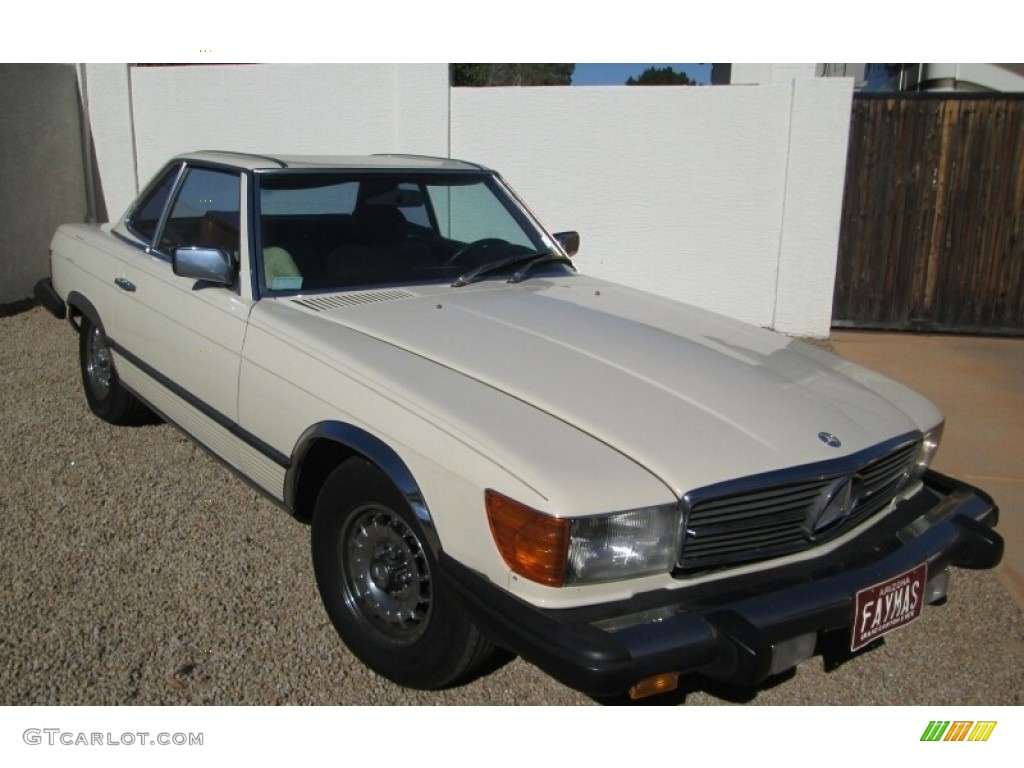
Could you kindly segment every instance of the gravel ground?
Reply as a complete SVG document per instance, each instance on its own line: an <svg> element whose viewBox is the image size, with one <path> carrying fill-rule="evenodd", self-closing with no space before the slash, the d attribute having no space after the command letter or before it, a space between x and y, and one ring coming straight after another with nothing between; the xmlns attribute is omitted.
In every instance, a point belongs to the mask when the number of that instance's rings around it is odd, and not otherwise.
<svg viewBox="0 0 1024 768"><path fill-rule="evenodd" d="M77 364L77 335L39 307L0 320L5 349L0 368L0 581L5 587L0 605L0 705L225 704L593 705L594 700L562 686L520 659L500 659L491 671L466 685L441 692L406 691L367 671L342 645L321 608L311 572L308 529L259 495L168 424L117 429L91 416L82 394ZM674 694L647 701L660 704L826 704L1017 705L1024 690L1024 617L990 572L956 571L948 604L927 610L921 620L889 637L882 645L826 673L821 656L809 660L794 673L756 690L723 689L693 679Z"/></svg>

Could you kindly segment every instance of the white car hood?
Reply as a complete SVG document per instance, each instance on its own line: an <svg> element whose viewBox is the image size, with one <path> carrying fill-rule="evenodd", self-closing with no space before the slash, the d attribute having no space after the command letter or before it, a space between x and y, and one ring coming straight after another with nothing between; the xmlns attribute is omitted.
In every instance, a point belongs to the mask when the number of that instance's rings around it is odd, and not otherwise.
<svg viewBox="0 0 1024 768"><path fill-rule="evenodd" d="M932 427L942 418L929 402L890 380L781 336L682 304L603 281L575 276L561 279L529 281L516 285L493 281L462 288L392 289L385 296L333 309L328 300L316 311L294 299L283 302L437 363L527 403L582 430L645 467L680 495L694 488L742 476L836 458L873 446L891 437ZM828 447L818 436L825 431L839 438L841 447Z"/></svg>

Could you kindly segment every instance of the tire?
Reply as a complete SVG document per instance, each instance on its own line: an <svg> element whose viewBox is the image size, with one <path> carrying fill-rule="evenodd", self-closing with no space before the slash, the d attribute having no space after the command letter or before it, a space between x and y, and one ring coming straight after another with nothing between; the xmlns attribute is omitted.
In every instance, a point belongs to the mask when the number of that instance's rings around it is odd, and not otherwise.
<svg viewBox="0 0 1024 768"><path fill-rule="evenodd" d="M353 458L338 466L327 479L316 501L311 534L313 566L320 594L329 617L348 648L369 668L401 686L419 689L440 689L465 679L489 657L494 647L443 590L436 557L405 499L380 469L362 458Z"/></svg>
<svg viewBox="0 0 1024 768"><path fill-rule="evenodd" d="M93 323L83 315L79 330L79 351L83 386L89 407L95 415L112 424L123 425L141 423L149 414L148 409L121 385L115 368L110 346L101 327Z"/></svg>

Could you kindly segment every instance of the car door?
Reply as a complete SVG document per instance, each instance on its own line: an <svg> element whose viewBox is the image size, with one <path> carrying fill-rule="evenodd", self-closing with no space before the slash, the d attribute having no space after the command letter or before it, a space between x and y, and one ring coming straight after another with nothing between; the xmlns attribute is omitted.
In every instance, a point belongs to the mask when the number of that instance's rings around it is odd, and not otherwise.
<svg viewBox="0 0 1024 768"><path fill-rule="evenodd" d="M237 421L237 388L240 357L251 301L240 292L238 278L233 286L223 286L174 275L170 258L177 247L198 246L224 249L238 261L245 216L241 205L246 177L238 171L188 164L178 179L149 249L137 251L125 262L122 289L126 292L118 313L118 341L131 363L144 372L160 390L161 402L153 405L177 411L167 415L234 466L239 464L237 442L230 433Z"/></svg>

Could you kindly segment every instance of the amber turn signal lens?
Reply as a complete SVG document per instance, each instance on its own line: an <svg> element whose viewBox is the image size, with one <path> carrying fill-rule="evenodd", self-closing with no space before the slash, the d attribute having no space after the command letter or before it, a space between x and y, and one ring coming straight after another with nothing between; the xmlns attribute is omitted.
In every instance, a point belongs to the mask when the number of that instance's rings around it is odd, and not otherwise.
<svg viewBox="0 0 1024 768"><path fill-rule="evenodd" d="M679 674L674 672L669 672L645 679L632 686L629 690L629 695L632 700L636 700L650 696L675 690L678 686Z"/></svg>
<svg viewBox="0 0 1024 768"><path fill-rule="evenodd" d="M512 571L528 579L549 586L560 587L564 582L568 550L570 538L570 520L551 517L489 489L485 493L485 505L493 538L504 560Z"/></svg>

